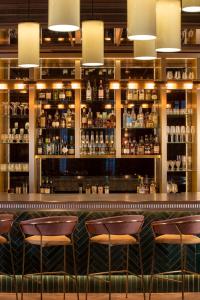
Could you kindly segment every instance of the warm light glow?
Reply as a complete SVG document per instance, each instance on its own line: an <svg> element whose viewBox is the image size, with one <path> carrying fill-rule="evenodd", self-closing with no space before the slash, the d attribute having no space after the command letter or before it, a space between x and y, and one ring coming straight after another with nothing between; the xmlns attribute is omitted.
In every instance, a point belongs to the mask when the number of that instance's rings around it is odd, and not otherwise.
<svg viewBox="0 0 200 300"><path fill-rule="evenodd" d="M167 89L176 89L177 85L176 83L167 83L166 86Z"/></svg>
<svg viewBox="0 0 200 300"><path fill-rule="evenodd" d="M43 39L47 42L50 42L51 40L51 38L50 37L46 37Z"/></svg>
<svg viewBox="0 0 200 300"><path fill-rule="evenodd" d="M8 89L8 85L4 83L0 83L0 90L7 90Z"/></svg>
<svg viewBox="0 0 200 300"><path fill-rule="evenodd" d="M133 108L134 106L134 104L130 104L129 103L128 108Z"/></svg>
<svg viewBox="0 0 200 300"><path fill-rule="evenodd" d="M70 109L74 109L75 107L75 105L74 104L70 104L69 107Z"/></svg>
<svg viewBox="0 0 200 300"><path fill-rule="evenodd" d="M156 47L156 51L161 52L177 52L181 50L181 7L180 0L175 0L171 1L167 0L157 0L156 11L156 20L157 34Z"/></svg>
<svg viewBox="0 0 200 300"><path fill-rule="evenodd" d="M148 108L150 106L146 103L144 103L143 105L142 103L142 108Z"/></svg>
<svg viewBox="0 0 200 300"><path fill-rule="evenodd" d="M81 89L81 83L78 81L72 81L71 84L71 88L75 90Z"/></svg>
<svg viewBox="0 0 200 300"><path fill-rule="evenodd" d="M59 37L58 40L59 42L63 42L65 40L64 37Z"/></svg>
<svg viewBox="0 0 200 300"><path fill-rule="evenodd" d="M112 109L112 105L110 104L106 104L105 107L105 109Z"/></svg>
<svg viewBox="0 0 200 300"><path fill-rule="evenodd" d="M114 80L112 81L110 81L109 88L112 90L119 90L120 88L120 82L116 80L117 81Z"/></svg>
<svg viewBox="0 0 200 300"><path fill-rule="evenodd" d="M53 85L53 89L63 89L63 83L54 83Z"/></svg>
<svg viewBox="0 0 200 300"><path fill-rule="evenodd" d="M186 12L188 12L195 13L200 12L200 0L182 0L182 10Z"/></svg>
<svg viewBox="0 0 200 300"><path fill-rule="evenodd" d="M156 0L150 0L152 1L146 0L128 0L127 5L127 19L128 17L127 24L128 22L127 29L127 35L129 40L151 40L156 38Z"/></svg>
<svg viewBox="0 0 200 300"><path fill-rule="evenodd" d="M91 20L86 21L82 22L82 55L83 59L82 64L85 66L95 67L96 66L102 66L104 63L104 23L101 21Z"/></svg>
<svg viewBox="0 0 200 300"><path fill-rule="evenodd" d="M49 104L45 104L44 107L44 109L50 109L51 107L51 105Z"/></svg>
<svg viewBox="0 0 200 300"><path fill-rule="evenodd" d="M39 66L40 50L40 26L38 23L30 22L26 22L18 24L18 65L23 68L30 68L37 67Z"/></svg>
<svg viewBox="0 0 200 300"><path fill-rule="evenodd" d="M84 109L82 108L87 108L87 105L85 104L81 104L81 108Z"/></svg>
<svg viewBox="0 0 200 300"><path fill-rule="evenodd" d="M48 29L53 30L51 31L65 32L69 32L76 31L80 29L80 0L49 0L48 5Z"/></svg>
<svg viewBox="0 0 200 300"><path fill-rule="evenodd" d="M193 83L184 83L184 89L193 89Z"/></svg>
<svg viewBox="0 0 200 300"><path fill-rule="evenodd" d="M151 82L145 84L145 89L149 89L150 90L155 88L155 83L152 82L150 83Z"/></svg>
<svg viewBox="0 0 200 300"><path fill-rule="evenodd" d="M14 89L22 90L25 89L25 84L21 83L16 83L18 84L14 84Z"/></svg>
<svg viewBox="0 0 200 300"><path fill-rule="evenodd" d="M36 86L36 88L40 90L45 89L46 89L46 84L44 83L37 83Z"/></svg>
<svg viewBox="0 0 200 300"><path fill-rule="evenodd" d="M155 40L146 40L144 41L134 41L134 59L139 60L152 60L156 59L157 56L155 48Z"/></svg>
<svg viewBox="0 0 200 300"><path fill-rule="evenodd" d="M128 82L127 86L129 90L130 89L131 90L138 89L138 83L134 82L130 82L132 81Z"/></svg>
<svg viewBox="0 0 200 300"><path fill-rule="evenodd" d="M58 106L58 109L64 109L64 104L58 104L57 108Z"/></svg>

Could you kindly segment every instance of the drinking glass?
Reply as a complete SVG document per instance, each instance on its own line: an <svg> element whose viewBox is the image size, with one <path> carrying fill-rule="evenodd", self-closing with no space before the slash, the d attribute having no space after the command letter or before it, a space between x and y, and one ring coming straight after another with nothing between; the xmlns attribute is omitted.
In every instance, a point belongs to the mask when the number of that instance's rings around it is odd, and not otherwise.
<svg viewBox="0 0 200 300"><path fill-rule="evenodd" d="M177 160L175 164L176 166L176 170L179 171L180 170L181 160Z"/></svg>
<svg viewBox="0 0 200 300"><path fill-rule="evenodd" d="M168 80L172 80L173 78L173 72L171 71L167 71L167 78Z"/></svg>

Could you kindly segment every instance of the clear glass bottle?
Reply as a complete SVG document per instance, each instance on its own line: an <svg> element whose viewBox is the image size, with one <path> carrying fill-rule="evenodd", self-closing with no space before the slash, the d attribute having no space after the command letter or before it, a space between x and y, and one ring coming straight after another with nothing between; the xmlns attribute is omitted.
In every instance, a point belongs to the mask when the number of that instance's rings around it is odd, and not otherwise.
<svg viewBox="0 0 200 300"><path fill-rule="evenodd" d="M88 79L86 90L86 100L88 101L92 101L92 90L91 85L89 80Z"/></svg>

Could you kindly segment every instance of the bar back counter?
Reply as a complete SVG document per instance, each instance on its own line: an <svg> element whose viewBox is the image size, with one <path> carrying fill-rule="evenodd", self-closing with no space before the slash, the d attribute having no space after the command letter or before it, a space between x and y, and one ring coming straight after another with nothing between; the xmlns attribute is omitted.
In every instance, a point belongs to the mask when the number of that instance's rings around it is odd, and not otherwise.
<svg viewBox="0 0 200 300"><path fill-rule="evenodd" d="M15 214L15 221L11 234L15 265L16 275L22 274L22 250L23 238L19 226L19 222L23 220L45 216L68 215L77 215L79 219L77 230L75 232L76 254L80 288L81 293L85 291L86 270L88 243L88 237L85 226L85 221L98 218L127 214L141 214L145 216L145 223L142 230L141 239L144 272L145 276L145 282L147 287L151 266L151 260L153 244L153 235L151 229L151 221L197 214L200 214L200 193L185 193L173 195L167 194L142 195L130 194L90 195L79 194L59 195L51 195L31 194L23 195L0 193L0 212L7 212ZM179 268L180 258L179 247L173 246L158 247L158 255L156 271L162 272L171 268L173 270ZM62 268L63 260L63 251L59 248L50 247L44 250L44 258L43 260L46 271L50 271ZM93 246L92 259L95 263L93 272L101 272L107 270L107 248L103 246L99 247ZM39 271L39 249L31 246L29 251L27 247L26 258L25 273L34 273ZM187 264L197 272L200 272L200 245L188 247L187 260ZM162 279L154 279L154 292L161 292L169 291L174 292L181 290L181 285ZM45 286L46 292L55 292L62 291L62 277L54 276L47 276ZM125 261L125 249L115 247L112 260L112 266L117 269L123 268ZM130 247L130 271L134 273L139 273L139 262L137 249ZM121 276L117 275L112 277L112 292L123 292L125 288L125 276ZM2 246L0 250L2 270L6 272L12 272L8 268L9 254L7 246ZM186 276L186 291L197 291L200 282L196 276ZM129 278L129 292L140 292L141 288L139 280L131 275ZM100 285L98 281L91 280L90 287L90 292L105 292L107 287L103 282ZM36 276L36 280L30 280L26 282L25 291L33 292L38 290L38 281ZM9 278L2 277L1 290L7 292L11 291L11 282ZM67 249L67 265L69 272L73 272L72 254L71 249ZM69 291L74 293L75 289L73 282L68 277L69 285ZM177 280L178 275L170 275ZM18 276L19 282L21 277Z"/></svg>

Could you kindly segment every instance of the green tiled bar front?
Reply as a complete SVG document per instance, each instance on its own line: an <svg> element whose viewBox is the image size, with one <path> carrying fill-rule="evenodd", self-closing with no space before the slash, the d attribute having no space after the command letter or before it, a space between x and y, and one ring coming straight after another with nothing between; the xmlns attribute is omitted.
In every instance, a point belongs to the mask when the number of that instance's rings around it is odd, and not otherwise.
<svg viewBox="0 0 200 300"><path fill-rule="evenodd" d="M77 263L79 277L80 291L84 293L85 287L88 238L84 224L86 220L110 216L126 214L143 214L145 217L145 222L141 236L142 250L146 289L148 286L151 263L152 247L153 238L150 225L153 220L157 220L195 214L194 212L189 213L181 212L136 212L132 211L126 212L58 212L40 212L27 212L17 213L16 218L11 235L14 254L16 272L18 276L19 287L20 287L22 264L22 248L23 238L19 228L19 222L23 220L38 217L56 215L78 215L79 221L75 235ZM156 271L164 271L178 269L180 268L180 254L178 246L161 246L157 247L157 260ZM63 264L63 251L62 247L53 247L44 249L43 253L44 271L55 271L62 270ZM92 263L94 272L102 271L106 271L108 267L107 264L108 253L107 246L93 246L92 255ZM26 255L25 272L30 274L39 271L39 247L35 246L26 246ZM188 246L187 266L200 273L200 246ZM154 292L163 292L168 291L172 292L181 291L181 285L161 278L154 281ZM45 290L48 292L57 292L62 291L62 277L54 276L45 276ZM113 247L112 269L120 268L125 262L125 249L118 247ZM195 292L200 290L200 277L194 276L186 276L186 291ZM0 251L1 259L1 270L10 272L9 265L10 258L7 245L1 247ZM138 255L137 246L130 247L130 271L138 274ZM125 288L125 276L112 276L112 288L113 292L124 292ZM39 277L34 276L34 280L30 279L25 282L25 291L34 292L40 289ZM90 292L106 292L106 283L91 279L90 282ZM140 281L135 277L129 275L129 292L141 292ZM0 290L6 292L12 291L12 285L9 278L1 277L0 282ZM67 254L67 262L68 270L71 274L73 269L72 260L72 252L70 247L68 247ZM71 292L75 292L75 286L68 277L67 286L67 290Z"/></svg>

